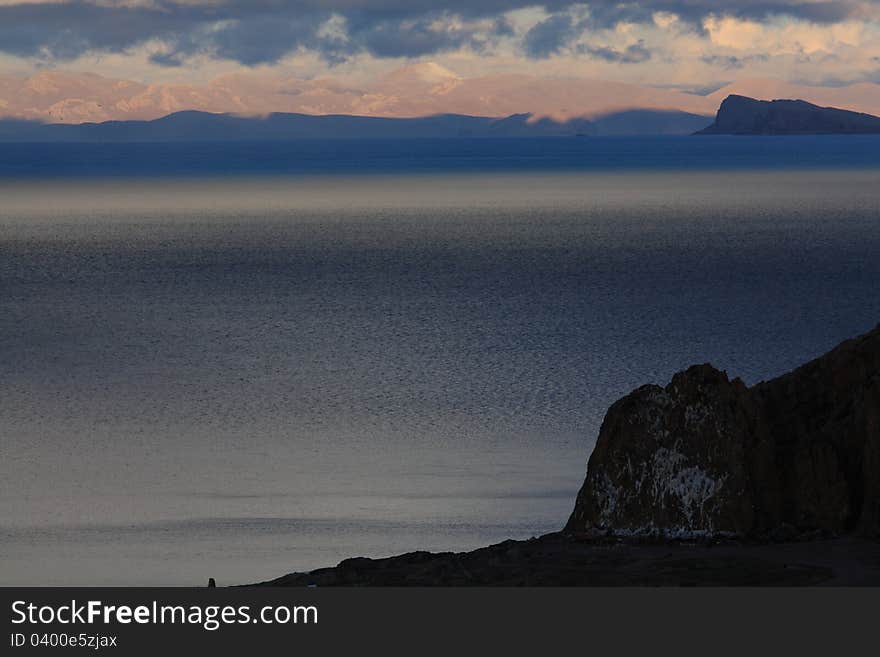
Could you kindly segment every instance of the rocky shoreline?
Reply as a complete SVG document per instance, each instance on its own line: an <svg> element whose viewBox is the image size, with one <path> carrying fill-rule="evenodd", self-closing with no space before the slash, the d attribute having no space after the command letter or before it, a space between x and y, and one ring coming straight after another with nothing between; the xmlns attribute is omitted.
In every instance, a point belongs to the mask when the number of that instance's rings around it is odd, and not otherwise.
<svg viewBox="0 0 880 657"><path fill-rule="evenodd" d="M523 541L508 541L469 552L451 553L415 552L383 559L355 558L345 560L336 566L303 573L294 573L256 585L285 587L328 586L817 586L880 586L880 541L847 537L760 543L725 540L684 541L599 538L561 532Z"/></svg>
<svg viewBox="0 0 880 657"><path fill-rule="evenodd" d="M385 559L350 558L331 568L292 574L261 584L270 586L593 585L880 585L880 326L787 374L750 387L705 363L675 375L668 386L644 385L611 406L605 418L574 509L563 531L526 541L510 541L465 553L417 552Z"/></svg>

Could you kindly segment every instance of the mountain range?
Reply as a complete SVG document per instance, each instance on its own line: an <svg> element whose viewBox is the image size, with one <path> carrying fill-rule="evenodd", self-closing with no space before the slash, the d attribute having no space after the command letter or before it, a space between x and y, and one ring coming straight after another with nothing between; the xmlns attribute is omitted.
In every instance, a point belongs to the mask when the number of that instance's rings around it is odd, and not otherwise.
<svg viewBox="0 0 880 657"><path fill-rule="evenodd" d="M701 134L766 135L810 134L859 134L880 133L880 117L834 108L825 108L800 100L763 101L732 94L722 102L714 122L707 126L709 117L672 110L629 110L603 115L594 119L538 117L532 114L515 114L502 118L456 114L441 114L422 117L402 118L347 115L315 115L296 113L277 113L254 117L189 110L174 113L158 119L71 124L0 118L0 142L176 142L283 141L307 139L371 139L491 137L550 137Z"/></svg>
<svg viewBox="0 0 880 657"><path fill-rule="evenodd" d="M618 117L607 126L620 125L623 112L674 112L706 117L708 124L723 100L733 94L759 99L796 98L821 105L880 115L880 84L866 83L834 87L813 87L766 79L737 81L704 95L674 89L582 78L542 78L521 74L504 74L465 78L437 64L428 62L406 66L365 84L330 78L308 79L245 73L223 76L205 84L152 84L103 77L95 74L45 70L30 77L0 76L0 118L71 124L156 119L185 110L261 117L274 113L313 115L350 115L370 117L409 118L448 114L497 118L528 114L534 119L548 118L559 124L581 118L596 123L609 116Z"/></svg>
<svg viewBox="0 0 880 657"><path fill-rule="evenodd" d="M342 115L316 115L285 113L274 113L264 117L246 117L189 110L178 112L150 121L113 121L80 124L46 123L13 119L0 120L0 142L143 142L216 141L280 141L300 139L352 139L494 137L558 137L650 134L688 134L705 127L710 119L704 116L672 111L638 110L607 115L594 121L581 118L562 120L525 114L516 114L502 118L448 114L411 118L400 118Z"/></svg>

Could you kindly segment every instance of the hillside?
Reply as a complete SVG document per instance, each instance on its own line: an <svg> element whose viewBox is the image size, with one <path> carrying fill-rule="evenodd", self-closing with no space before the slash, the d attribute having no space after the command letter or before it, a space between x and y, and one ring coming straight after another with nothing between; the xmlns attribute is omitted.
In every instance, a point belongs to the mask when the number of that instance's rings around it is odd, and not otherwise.
<svg viewBox="0 0 880 657"><path fill-rule="evenodd" d="M412 118L395 118L349 115L319 115L276 113L260 118L192 111L179 112L151 121L116 121L76 124L46 124L34 121L0 120L0 142L171 142L194 141L283 141L305 139L378 139L496 137L561 137L614 135L689 134L708 123L709 117L679 112L641 110L608 114L593 121L581 118L561 120L524 114L514 114L503 118L449 114Z"/></svg>
<svg viewBox="0 0 880 657"><path fill-rule="evenodd" d="M712 125L696 133L701 135L723 134L754 135L831 134L861 134L880 133L880 117L836 108L820 107L802 100L783 100L763 101L731 94L722 104Z"/></svg>

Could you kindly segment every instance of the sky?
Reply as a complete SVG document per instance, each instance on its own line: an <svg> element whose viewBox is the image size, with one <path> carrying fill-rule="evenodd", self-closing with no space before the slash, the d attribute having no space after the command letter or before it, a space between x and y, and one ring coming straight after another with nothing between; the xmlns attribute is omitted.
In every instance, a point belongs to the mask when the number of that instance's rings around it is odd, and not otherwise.
<svg viewBox="0 0 880 657"><path fill-rule="evenodd" d="M798 83L833 86L867 81L880 82L880 2L869 0L665 0L572 2L563 0L342 0L0 0L0 74L31 75L47 68L157 83L201 83L221 75L245 71L313 78L370 79L411 62L434 61L466 77L520 72L547 77L586 77L693 90L708 89L742 78L770 77Z"/></svg>

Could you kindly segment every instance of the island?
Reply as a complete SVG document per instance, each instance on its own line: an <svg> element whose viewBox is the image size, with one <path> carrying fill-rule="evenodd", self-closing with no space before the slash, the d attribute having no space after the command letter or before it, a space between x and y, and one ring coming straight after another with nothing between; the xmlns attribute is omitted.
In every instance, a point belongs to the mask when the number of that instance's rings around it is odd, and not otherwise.
<svg viewBox="0 0 880 657"><path fill-rule="evenodd" d="M787 374L751 387L706 363L676 374L667 386L644 385L613 404L606 414L571 516L559 532L522 541L513 540L465 553L417 552L383 559L351 558L332 568L285 575L261 586L602 585L880 585L880 326Z"/></svg>
<svg viewBox="0 0 880 657"><path fill-rule="evenodd" d="M822 107L800 100L782 100L764 101L737 95L730 95L722 102L713 124L695 133L697 135L777 135L842 134L880 134L880 117L836 108Z"/></svg>

